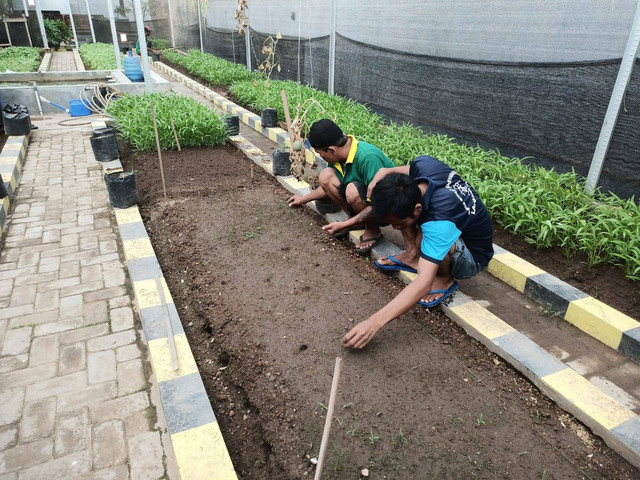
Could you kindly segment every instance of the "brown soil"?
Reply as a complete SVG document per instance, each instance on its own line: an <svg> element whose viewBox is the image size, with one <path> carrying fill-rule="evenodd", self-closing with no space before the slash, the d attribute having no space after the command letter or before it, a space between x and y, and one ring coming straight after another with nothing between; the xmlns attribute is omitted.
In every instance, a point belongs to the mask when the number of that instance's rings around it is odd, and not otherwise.
<svg viewBox="0 0 640 480"><path fill-rule="evenodd" d="M239 478L275 480L313 478L314 468L309 459L318 455L335 356L345 359L324 473L324 479L359 479L363 468L368 468L372 479L480 478L517 479L640 478L640 473L554 404L525 379L474 340L441 313L415 308L384 328L362 352L344 351L339 340L347 330L386 304L403 286L376 270L369 260L356 256L348 242L328 239L319 228L320 220L304 210L293 210L286 206L287 192L272 178L230 146L162 153L169 198L164 200L156 154L143 154L125 160L126 167L137 170L142 214L182 320Z"/></svg>

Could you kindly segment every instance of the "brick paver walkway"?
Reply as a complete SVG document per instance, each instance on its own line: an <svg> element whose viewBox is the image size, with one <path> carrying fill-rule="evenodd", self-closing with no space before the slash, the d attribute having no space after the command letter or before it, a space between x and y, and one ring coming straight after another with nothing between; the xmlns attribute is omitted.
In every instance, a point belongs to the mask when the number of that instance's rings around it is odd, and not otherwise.
<svg viewBox="0 0 640 480"><path fill-rule="evenodd" d="M65 52L52 52L52 57L51 64L48 71L61 71L66 72L77 71L74 55L72 51L67 51Z"/></svg>
<svg viewBox="0 0 640 480"><path fill-rule="evenodd" d="M89 141L90 127L66 127L38 122L40 128L32 133L24 171L0 256L0 480L97 478L122 479L154 479L172 473L171 462L166 460L160 430L156 425L156 410L152 404L145 357L117 240L115 220L106 195L100 164L94 160Z"/></svg>

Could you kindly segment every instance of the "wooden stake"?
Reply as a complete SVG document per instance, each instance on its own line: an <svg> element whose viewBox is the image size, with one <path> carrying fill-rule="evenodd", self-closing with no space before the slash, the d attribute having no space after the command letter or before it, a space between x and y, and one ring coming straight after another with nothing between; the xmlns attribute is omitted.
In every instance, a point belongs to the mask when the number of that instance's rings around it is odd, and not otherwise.
<svg viewBox="0 0 640 480"><path fill-rule="evenodd" d="M163 314L165 321L165 325L167 332L167 336L169 344L172 361L173 369L175 372L179 368L177 352L175 344L175 339L173 329L171 324L170 313L167 306L164 294L164 290L161 283L160 279L156 277L156 286L157 286L161 302L163 309Z"/></svg>
<svg viewBox="0 0 640 480"><path fill-rule="evenodd" d="M153 105L150 99L150 105L152 116L155 135L156 142L159 161L162 182L164 197L167 198L165 179L164 175L160 144L155 113Z"/></svg>
<svg viewBox="0 0 640 480"><path fill-rule="evenodd" d="M181 151L181 147L178 138L177 133L175 128L174 123L172 116L170 116L170 120L172 128L176 142L178 151Z"/></svg>
<svg viewBox="0 0 640 480"><path fill-rule="evenodd" d="M288 103L286 92L283 88L281 91L281 95L283 106L283 107L285 114L287 130L288 131L290 143L293 142L293 137L291 129L291 120Z"/></svg>
<svg viewBox="0 0 640 480"><path fill-rule="evenodd" d="M334 410L336 401L338 385L342 367L342 361L341 357L336 357L332 384L331 389L330 396L321 444L314 480L320 480L325 456L328 445L329 434L331 428Z"/></svg>

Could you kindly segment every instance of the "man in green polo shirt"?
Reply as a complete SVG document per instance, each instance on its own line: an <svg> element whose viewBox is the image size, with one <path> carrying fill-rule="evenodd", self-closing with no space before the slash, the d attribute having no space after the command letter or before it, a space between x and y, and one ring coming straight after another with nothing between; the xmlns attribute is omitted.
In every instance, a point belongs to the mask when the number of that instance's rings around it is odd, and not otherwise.
<svg viewBox="0 0 640 480"><path fill-rule="evenodd" d="M330 119L323 119L316 122L311 126L307 139L310 145L331 167L323 169L319 176L319 187L306 195L294 195L287 201L290 207L301 206L310 201L328 197L350 217L344 221L330 223L322 228L333 237L345 236L351 229L364 227L364 231L356 247L356 252L364 254L370 251L383 236L367 200L367 188L380 168L391 168L395 165L382 151L373 145L357 140L353 135L347 135Z"/></svg>

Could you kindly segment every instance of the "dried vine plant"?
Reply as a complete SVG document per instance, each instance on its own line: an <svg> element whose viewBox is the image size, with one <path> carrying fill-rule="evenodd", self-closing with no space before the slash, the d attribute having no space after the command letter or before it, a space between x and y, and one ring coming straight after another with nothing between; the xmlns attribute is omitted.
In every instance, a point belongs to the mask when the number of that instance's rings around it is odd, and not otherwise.
<svg viewBox="0 0 640 480"><path fill-rule="evenodd" d="M334 122L336 119L336 115L330 115L318 101L313 98L310 98L295 107L296 113L295 117L291 120L290 131L291 151L290 155L291 163L291 172L294 177L300 181L306 180L313 188L317 187L318 181L317 162L312 165L312 173L305 179L304 174L306 158L302 134L303 130L308 131L309 127L307 120L307 116L313 107L317 108L327 117L333 117Z"/></svg>
<svg viewBox="0 0 640 480"><path fill-rule="evenodd" d="M247 0L238 0L238 5L236 9L235 16L236 23L239 35L244 35L248 26L248 17L246 12L248 8Z"/></svg>

